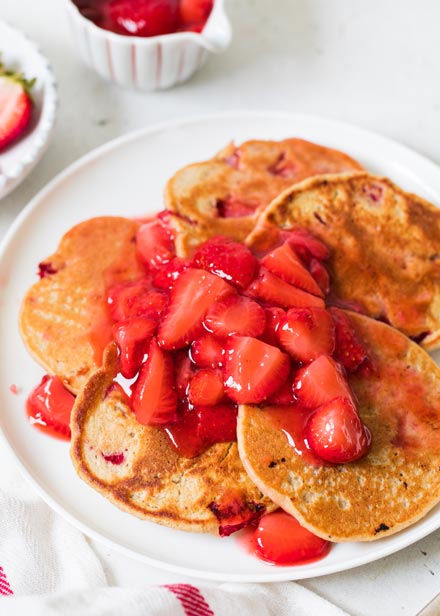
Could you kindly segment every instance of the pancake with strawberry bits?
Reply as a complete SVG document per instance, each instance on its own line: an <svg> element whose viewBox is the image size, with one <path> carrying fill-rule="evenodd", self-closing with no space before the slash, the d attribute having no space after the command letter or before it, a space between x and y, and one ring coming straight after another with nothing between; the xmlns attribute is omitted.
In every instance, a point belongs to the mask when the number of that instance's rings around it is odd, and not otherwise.
<svg viewBox="0 0 440 616"><path fill-rule="evenodd" d="M23 339L28 349L38 363L51 373L61 376L66 386L74 393L78 392L94 370L101 365L103 350L111 339L111 326L104 299L105 291L109 280L114 282L138 279L144 271L136 256L135 235L141 223L121 217L100 217L88 220L75 226L64 235L56 252L39 265L41 279L30 288L23 301L20 316L20 328Z"/></svg>
<svg viewBox="0 0 440 616"><path fill-rule="evenodd" d="M92 487L121 509L140 518L181 530L227 534L260 517L262 511L272 511L278 507L268 500L248 477L239 458L236 443L217 443L198 456L191 458L181 456L171 445L163 430L139 423L120 389L113 385L113 379L119 369L116 347L111 344L106 353L103 368L94 373L78 396L71 416L71 456L78 475Z"/></svg>
<svg viewBox="0 0 440 616"><path fill-rule="evenodd" d="M365 173L353 173L312 178L290 188L274 200L259 217L254 229L245 242L255 250L263 252L278 242L286 229L304 228L324 242L330 250L329 264L333 294L339 299L354 302L369 316L385 321L420 343L428 350L440 346L440 210L430 203L415 195L403 191L388 179Z"/></svg>
<svg viewBox="0 0 440 616"><path fill-rule="evenodd" d="M349 374L349 383L357 399L359 415L372 433L371 451L359 460L345 464L325 463L314 455L304 439L311 436L305 427L308 414L295 405L275 408L244 405L239 408L238 443L241 459L250 477L266 496L300 521L302 525L320 537L334 541L371 541L396 533L425 516L440 501L440 369L422 348L399 332L385 324L355 313L348 313L357 336L369 355L369 368Z"/></svg>
<svg viewBox="0 0 440 616"><path fill-rule="evenodd" d="M208 161L192 164L176 172L166 185L165 194L166 207L176 214L172 221L178 233L176 247L179 257L191 255L195 247L210 237L223 234L241 242L252 231L257 214L285 189L306 178L320 174L337 173L362 170L362 166L345 153L300 139L293 138L280 141L251 140L237 146L232 143Z"/></svg>

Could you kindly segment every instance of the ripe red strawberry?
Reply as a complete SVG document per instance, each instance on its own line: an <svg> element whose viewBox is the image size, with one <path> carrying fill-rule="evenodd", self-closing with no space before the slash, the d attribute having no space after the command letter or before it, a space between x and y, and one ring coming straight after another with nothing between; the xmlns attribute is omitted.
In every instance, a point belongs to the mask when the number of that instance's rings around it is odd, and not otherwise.
<svg viewBox="0 0 440 616"><path fill-rule="evenodd" d="M263 341L273 346L278 346L278 340L276 334L280 322L286 313L282 308L276 307L269 307L264 309L266 317L266 327L263 333L260 337Z"/></svg>
<svg viewBox="0 0 440 616"><path fill-rule="evenodd" d="M213 0L180 0L180 17L184 24L190 24L200 22L205 22L208 18L211 12L213 5Z"/></svg>
<svg viewBox="0 0 440 616"><path fill-rule="evenodd" d="M226 393L231 399L240 404L261 402L273 394L283 384L289 373L290 367L290 361L288 356L277 348L267 344L255 338L235 336L228 341L225 356L224 379Z"/></svg>
<svg viewBox="0 0 440 616"><path fill-rule="evenodd" d="M145 37L154 36L171 33L175 31L177 27L179 13L177 0L111 0L106 7L106 11L109 19L115 31L121 34Z"/></svg>
<svg viewBox="0 0 440 616"><path fill-rule="evenodd" d="M333 307L329 309L334 321L336 330L336 347L334 355L335 359L341 363L349 373L354 373L361 368L367 369L371 367L371 361L367 350L359 339L348 315L338 308Z"/></svg>
<svg viewBox="0 0 440 616"><path fill-rule="evenodd" d="M158 334L158 342L161 347L170 350L183 348L203 332L203 320L207 311L214 302L234 292L233 287L219 277L203 270L189 268L183 272L173 286L169 308L159 327Z"/></svg>
<svg viewBox="0 0 440 616"><path fill-rule="evenodd" d="M229 195L224 199L218 199L216 203L217 215L221 218L238 218L253 215L260 204L260 202L256 200L248 200L240 199Z"/></svg>
<svg viewBox="0 0 440 616"><path fill-rule="evenodd" d="M269 304L274 304L283 308L316 306L317 307L325 307L322 298L295 287L263 268L261 268L259 275L250 285L246 290L246 294L260 299Z"/></svg>
<svg viewBox="0 0 440 616"><path fill-rule="evenodd" d="M183 400L187 395L189 383L195 373L194 366L186 351L180 351L175 354L175 384L179 400Z"/></svg>
<svg viewBox="0 0 440 616"><path fill-rule="evenodd" d="M149 268L155 269L162 265L172 260L175 256L174 242L173 237L169 229L158 220L154 220L143 225L138 230L136 235L137 253L142 262Z"/></svg>
<svg viewBox="0 0 440 616"><path fill-rule="evenodd" d="M322 308L310 307L312 308L296 308L290 309L280 323L276 333L277 338L282 348L288 352L292 357L298 361L306 363L322 355L331 355L335 347L335 336L333 320L329 312Z"/></svg>
<svg viewBox="0 0 440 616"><path fill-rule="evenodd" d="M129 379L133 378L137 373L139 369L151 338L155 331L157 326L157 322L153 320L143 317L136 317L131 319L114 324L112 329L113 337L120 349L120 366L122 375Z"/></svg>
<svg viewBox="0 0 440 616"><path fill-rule="evenodd" d="M217 236L208 240L198 248L194 255L193 260L194 266L204 269L226 280L236 286L243 288L247 287L253 279L258 265L257 260L246 246L223 236Z"/></svg>
<svg viewBox="0 0 440 616"><path fill-rule="evenodd" d="M303 230L298 229L290 231L288 240L296 253L307 265L313 257L319 260L326 260L330 255L329 251L326 245L319 240L314 236Z"/></svg>
<svg viewBox="0 0 440 616"><path fill-rule="evenodd" d="M300 525L296 519L283 511L276 511L262 517L255 532L254 539L257 553L259 557L268 562L278 565L291 565L312 561L327 554L330 549L330 542L318 537Z"/></svg>
<svg viewBox="0 0 440 616"><path fill-rule="evenodd" d="M296 369L292 369L289 375L286 380L276 392L271 396L267 400L267 404L272 405L276 405L285 406L293 404L299 406L293 391L293 385L295 378Z"/></svg>
<svg viewBox="0 0 440 616"><path fill-rule="evenodd" d="M69 440L71 435L70 428L70 416L73 405L75 401L75 397L65 388L63 383L58 376L53 376L45 375L38 386L31 393L27 401L28 413L32 424L39 426L47 432L54 431L58 436Z"/></svg>
<svg viewBox="0 0 440 616"><path fill-rule="evenodd" d="M342 367L331 358L326 355L322 355L307 366L299 370L296 375L294 386L294 393L299 402L307 408L314 409L328 402L337 397L353 398L350 388L344 374Z"/></svg>
<svg viewBox="0 0 440 616"><path fill-rule="evenodd" d="M123 321L134 317L143 316L158 321L164 312L168 304L168 295L161 291L157 291L151 288L151 283L148 278L144 278L137 281L120 283L109 288L107 292L107 301L113 321Z"/></svg>
<svg viewBox="0 0 440 616"><path fill-rule="evenodd" d="M320 288L314 279L301 262L288 242L286 242L270 252L262 258L261 263L271 272L292 285L315 295L322 296L323 294Z"/></svg>
<svg viewBox="0 0 440 616"><path fill-rule="evenodd" d="M315 258L312 258L309 265L310 273L313 277L316 282L324 295L328 295L330 292L330 277L328 271L321 261Z"/></svg>
<svg viewBox="0 0 440 616"><path fill-rule="evenodd" d="M191 360L200 368L210 367L217 368L222 366L224 355L224 348L214 336L210 334L205 334L194 340L192 344L191 343L190 354Z"/></svg>
<svg viewBox="0 0 440 616"><path fill-rule="evenodd" d="M220 371L210 368L205 368L196 372L190 381L187 393L190 403L196 406L202 405L207 406L213 406L218 404L224 396L224 388L222 375Z"/></svg>
<svg viewBox="0 0 440 616"><path fill-rule="evenodd" d="M353 462L366 454L371 443L371 435L369 430L362 422L352 402L346 398L338 397L321 406L315 411L309 420L306 429L306 433L308 442L318 456L326 461L338 464Z"/></svg>
<svg viewBox="0 0 440 616"><path fill-rule="evenodd" d="M153 337L148 348L148 357L142 367L134 386L131 401L133 410L139 423L146 425L161 425L175 421L177 417L177 396L174 384L174 368L172 356L158 346L157 341Z"/></svg>
<svg viewBox="0 0 440 616"><path fill-rule="evenodd" d="M6 70L0 62L0 152L21 136L29 125L32 115L33 103L30 95L30 91L36 79L26 80L24 75Z"/></svg>
<svg viewBox="0 0 440 616"><path fill-rule="evenodd" d="M167 291L171 290L175 282L182 272L190 266L189 260L175 257L167 263L163 265L158 269L153 278L153 285L158 288Z"/></svg>
<svg viewBox="0 0 440 616"><path fill-rule="evenodd" d="M265 329L266 319L264 310L261 306L251 299L240 295L233 295L213 304L206 314L204 322L205 328L217 336L224 337L236 334L237 335L256 337L260 336Z"/></svg>

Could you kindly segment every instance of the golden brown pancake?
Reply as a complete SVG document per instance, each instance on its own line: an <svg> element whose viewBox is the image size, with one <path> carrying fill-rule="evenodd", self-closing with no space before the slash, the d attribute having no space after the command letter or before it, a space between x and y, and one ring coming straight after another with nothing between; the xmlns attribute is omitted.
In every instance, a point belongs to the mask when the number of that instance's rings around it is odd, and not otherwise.
<svg viewBox="0 0 440 616"><path fill-rule="evenodd" d="M276 508L249 479L240 461L236 443L221 443L213 446L200 456L190 459L179 456L162 430L138 423L120 391L110 385L118 369L117 348L111 344L105 355L105 365L91 376L77 398L71 417L71 454L74 465L80 477L121 509L138 517L178 529L199 532L218 532L219 521L210 508L211 503L223 504L235 501L251 512L257 511L257 506L264 505L268 511Z"/></svg>
<svg viewBox="0 0 440 616"><path fill-rule="evenodd" d="M337 298L356 302L362 305L368 315L385 321L421 343L425 348L434 349L440 345L440 210L418 196L404 192L388 179L374 176L365 172L312 178L287 190L273 201L259 217L256 226L245 242L257 251L264 251L276 243L280 229L304 228L322 240L331 250L329 264L331 273L332 291Z"/></svg>
<svg viewBox="0 0 440 616"><path fill-rule="evenodd" d="M301 524L316 534L332 541L370 541L398 532L421 518L440 501L440 369L423 349L396 330L387 325L354 313L350 313L356 332L371 354L373 369L372 375L350 376L350 384L357 398L360 416L372 432L372 449L366 456L355 462L342 465L313 465L304 460L289 443L285 434L271 416L271 411L254 406L241 406L239 410L238 439L240 456L249 475L263 493L299 520ZM286 406L285 413L296 412Z"/></svg>
<svg viewBox="0 0 440 616"><path fill-rule="evenodd" d="M137 260L134 239L140 223L121 217L100 217L85 221L74 227L64 235L55 254L45 260L43 267L49 273L30 288L23 301L20 317L20 328L26 346L36 360L49 372L60 376L71 391L78 392L89 376L101 363L103 350L111 338L111 322L108 315L104 297L106 284L139 278L143 271Z"/></svg>
<svg viewBox="0 0 440 616"><path fill-rule="evenodd" d="M171 220L178 233L176 248L179 256L190 256L195 246L215 235L225 235L241 242L250 233L255 223L256 214L288 187L306 178L320 174L362 170L361 165L342 152L299 139L292 138L281 141L248 141L237 147L232 143L210 160L189 165L180 170L168 181L165 191L166 207L177 215Z"/></svg>

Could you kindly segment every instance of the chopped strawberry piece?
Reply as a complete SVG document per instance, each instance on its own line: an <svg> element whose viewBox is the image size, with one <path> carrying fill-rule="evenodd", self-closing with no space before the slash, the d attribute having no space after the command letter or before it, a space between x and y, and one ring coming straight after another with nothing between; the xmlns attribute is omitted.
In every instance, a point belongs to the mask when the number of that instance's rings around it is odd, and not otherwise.
<svg viewBox="0 0 440 616"><path fill-rule="evenodd" d="M266 327L261 337L263 341L273 346L278 346L278 339L276 335L277 330L279 326L280 322L286 313L282 308L276 307L269 307L265 308L266 322Z"/></svg>
<svg viewBox="0 0 440 616"><path fill-rule="evenodd" d="M327 246L315 237L304 230L293 230L289 232L288 240L295 252L305 263L309 263L312 257L313 257L319 260L326 260L330 255Z"/></svg>
<svg viewBox="0 0 440 616"><path fill-rule="evenodd" d="M143 317L136 317L129 320L114 324L112 329L113 337L120 349L120 363L122 375L126 378L132 378L137 374L148 346L149 342L155 331L157 326L157 322L153 320Z"/></svg>
<svg viewBox="0 0 440 616"><path fill-rule="evenodd" d="M190 403L196 406L200 405L211 406L216 405L221 401L224 396L224 388L222 375L220 371L210 368L206 368L200 370L195 373L190 382L187 392L188 398Z"/></svg>
<svg viewBox="0 0 440 616"><path fill-rule="evenodd" d="M286 157L286 155L283 151L272 165L268 167L268 171L273 175L279 176L285 178L294 177L298 170L297 165L290 161Z"/></svg>
<svg viewBox="0 0 440 616"><path fill-rule="evenodd" d="M334 307L329 309L334 321L336 330L336 349L334 355L335 359L342 364L349 373L355 373L361 368L367 368L371 367L371 361L367 350L359 339L359 338L348 315L340 309Z"/></svg>
<svg viewBox="0 0 440 616"><path fill-rule="evenodd" d="M101 454L104 460L111 463L111 464L118 465L122 464L124 461L125 457L123 452L106 454L105 455L102 451Z"/></svg>
<svg viewBox="0 0 440 616"><path fill-rule="evenodd" d="M158 269L153 278L153 285L158 288L167 291L171 290L175 282L182 272L190 266L190 260L184 259L177 257L175 257L167 263L163 265Z"/></svg>
<svg viewBox="0 0 440 616"><path fill-rule="evenodd" d="M217 236L208 240L201 246L195 252L193 260L194 266L204 269L226 280L236 286L242 288L247 287L253 279L258 265L257 260L247 247L226 237L221 236Z"/></svg>
<svg viewBox="0 0 440 616"><path fill-rule="evenodd" d="M292 357L298 361L305 363L317 358L321 355L331 355L335 347L335 334L333 321L329 312L322 308L310 307L312 308L294 308L289 310L286 315L281 321L276 333L277 338L282 348L288 352Z"/></svg>
<svg viewBox="0 0 440 616"><path fill-rule="evenodd" d="M53 376L45 375L38 386L32 391L27 401L27 410L31 423L43 431L56 435L67 440L70 439L71 434L70 429L70 419L71 411L75 401L75 397L65 388L61 379L57 376Z"/></svg>
<svg viewBox="0 0 440 616"><path fill-rule="evenodd" d="M203 270L189 268L182 273L174 285L171 294L171 300L168 310L159 327L158 336L158 342L161 347L170 350L182 348L188 345L203 332L203 320L207 311L214 302L234 292L233 287L219 277Z"/></svg>
<svg viewBox="0 0 440 616"><path fill-rule="evenodd" d="M315 295L322 296L323 294L319 286L311 275L303 265L288 242L286 242L270 252L262 258L261 263L271 272L287 282L306 291Z"/></svg>
<svg viewBox="0 0 440 616"><path fill-rule="evenodd" d="M181 19L184 24L191 24L197 22L205 22L209 16L213 6L213 0L180 0L179 6Z"/></svg>
<svg viewBox="0 0 440 616"><path fill-rule="evenodd" d="M227 343L225 358L224 379L226 393L231 399L240 404L249 404L262 402L274 393L284 382L288 375L290 368L290 361L288 356L277 348L267 344L255 338L234 336Z"/></svg>
<svg viewBox="0 0 440 616"><path fill-rule="evenodd" d="M142 367L133 389L132 400L132 407L138 422L145 425L162 425L177 420L177 396L174 384L174 368L172 356L158 346L157 341L153 337L148 348L148 357Z"/></svg>
<svg viewBox="0 0 440 616"><path fill-rule="evenodd" d="M134 317L143 316L158 321L168 305L168 295L162 292L152 289L150 280L147 278L143 278L137 281L120 283L109 288L107 292L107 300L111 316L114 321L123 321Z"/></svg>
<svg viewBox="0 0 440 616"><path fill-rule="evenodd" d="M294 386L294 393L299 402L306 407L312 409L316 408L328 402L337 397L354 398L347 381L342 367L331 358L323 354L307 366L299 370L296 375Z"/></svg>
<svg viewBox="0 0 440 616"><path fill-rule="evenodd" d="M181 405L179 412L179 418L177 422L165 427L165 432L174 448L184 457L192 458L201 454L215 443L236 441L237 407L231 403L225 403L214 406L207 406L191 407L187 405Z"/></svg>
<svg viewBox="0 0 440 616"><path fill-rule="evenodd" d="M243 296L233 295L213 304L206 314L204 322L205 328L217 336L224 337L236 334L246 336L257 337L262 334L265 328L266 320L264 309L253 300Z"/></svg>
<svg viewBox="0 0 440 616"><path fill-rule="evenodd" d="M321 261L315 258L312 258L309 265L310 273L313 277L316 282L324 295L328 295L330 292L330 277L328 271Z"/></svg>
<svg viewBox="0 0 440 616"><path fill-rule="evenodd" d="M38 271L38 275L40 279L44 278L50 275L56 274L58 270L54 267L52 263L48 262L40 262L38 265L39 270Z"/></svg>
<svg viewBox="0 0 440 616"><path fill-rule="evenodd" d="M106 15L107 20L112 29L120 34L144 37L148 37L172 33L176 30L179 18L178 3L174 0L112 0L107 4L103 5Z"/></svg>
<svg viewBox="0 0 440 616"><path fill-rule="evenodd" d="M191 343L190 354L191 360L200 368L210 367L214 368L221 367L223 363L224 353L224 348L214 336L210 334L205 334L194 340L192 344Z"/></svg>
<svg viewBox="0 0 440 616"><path fill-rule="evenodd" d="M216 203L217 215L221 218L237 218L254 215L256 210L260 206L260 202L256 200L248 200L240 199L232 196L228 196L224 199L218 199Z"/></svg>
<svg viewBox="0 0 440 616"><path fill-rule="evenodd" d="M310 418L306 428L308 442L318 456L327 461L338 464L353 462L367 453L371 443L371 434L369 430L362 422L351 400L342 397L338 397L319 407Z"/></svg>
<svg viewBox="0 0 440 616"><path fill-rule="evenodd" d="M262 517L256 530L254 538L257 556L266 561L278 565L292 565L309 562L325 556L330 551L330 542L318 537L300 525L296 519L283 511L276 511Z"/></svg>
<svg viewBox="0 0 440 616"><path fill-rule="evenodd" d="M137 253L142 262L149 267L155 269L161 265L169 262L175 255L173 236L168 228L162 224L157 219L141 226L138 230L136 235Z"/></svg>
<svg viewBox="0 0 440 616"><path fill-rule="evenodd" d="M324 302L322 298L295 287L263 268L261 268L259 275L246 290L246 294L260 299L269 304L274 304L283 308L316 306L324 308Z"/></svg>
<svg viewBox="0 0 440 616"><path fill-rule="evenodd" d="M271 396L267 400L267 404L272 405L287 406L293 404L298 406L298 402L294 394L293 390L293 386L295 378L296 370L292 369L289 375L286 380L276 392Z"/></svg>
<svg viewBox="0 0 440 616"><path fill-rule="evenodd" d="M180 400L184 399L187 395L189 383L195 373L193 364L186 351L180 351L175 354L175 386Z"/></svg>
<svg viewBox="0 0 440 616"><path fill-rule="evenodd" d="M237 531L249 526L257 526L259 520L266 510L263 504L245 500L244 495L237 490L231 490L221 495L217 500L210 503L208 507L216 517L219 522L219 535L223 537L228 536Z"/></svg>

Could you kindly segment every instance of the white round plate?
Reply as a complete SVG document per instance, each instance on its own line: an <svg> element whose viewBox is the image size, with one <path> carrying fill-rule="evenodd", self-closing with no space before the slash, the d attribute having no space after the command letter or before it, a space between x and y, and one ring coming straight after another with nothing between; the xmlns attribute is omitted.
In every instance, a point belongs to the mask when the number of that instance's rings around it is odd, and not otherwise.
<svg viewBox="0 0 440 616"><path fill-rule="evenodd" d="M4 22L0 21L0 46L1 60L6 68L23 73L27 79L35 78L36 82L32 90L34 105L32 117L29 127L21 137L0 154L0 199L17 187L37 163L45 152L54 123L55 119L57 103L57 93L55 79L51 68L47 60L31 40L21 32Z"/></svg>
<svg viewBox="0 0 440 616"><path fill-rule="evenodd" d="M210 157L232 139L238 142L249 139L278 139L297 136L341 149L356 158L370 170L387 175L404 188L414 191L436 203L440 203L440 169L431 162L397 143L354 127L318 118L277 113L230 113L181 122L168 123L137 132L107 144L84 157L61 174L36 196L11 227L0 252L0 418L5 444L10 448L22 471L50 506L87 534L128 555L164 569L208 579L248 582L265 582L306 578L345 570L380 558L405 547L440 527L440 507L436 508L420 522L394 536L371 543L336 544L326 558L313 564L291 567L269 566L245 551L234 536L226 539L177 531L142 521L120 511L77 477L70 462L68 445L45 436L29 426L24 410L26 395L38 382L43 373L26 351L19 335L17 321L21 300L26 290L36 279L37 264L55 250L62 235L73 225L92 216L103 215L145 216L163 208L162 192L166 181L180 166ZM9 390L12 383L18 387L20 393L16 396Z"/></svg>

